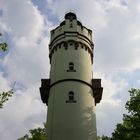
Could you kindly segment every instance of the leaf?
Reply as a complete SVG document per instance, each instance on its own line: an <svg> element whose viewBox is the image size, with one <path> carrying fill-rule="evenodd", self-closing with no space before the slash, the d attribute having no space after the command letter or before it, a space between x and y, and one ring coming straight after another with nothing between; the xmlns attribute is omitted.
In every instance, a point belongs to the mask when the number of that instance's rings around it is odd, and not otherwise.
<svg viewBox="0 0 140 140"><path fill-rule="evenodd" d="M116 125L116 128L112 134L112 138L110 139L115 140L140 140L140 90L138 89L131 89L130 91L129 89L130 97L130 101L129 99L126 103L126 106L125 106L129 113L130 114L124 114L123 117L123 123L119 124Z"/></svg>
<svg viewBox="0 0 140 140"><path fill-rule="evenodd" d="M0 47L4 52L7 51L8 46L7 43L0 43Z"/></svg>

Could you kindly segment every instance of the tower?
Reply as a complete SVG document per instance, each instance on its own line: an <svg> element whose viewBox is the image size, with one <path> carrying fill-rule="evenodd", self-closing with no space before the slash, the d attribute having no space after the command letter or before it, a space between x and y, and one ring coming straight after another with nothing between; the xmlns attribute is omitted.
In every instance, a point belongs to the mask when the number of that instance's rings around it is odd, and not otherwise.
<svg viewBox="0 0 140 140"><path fill-rule="evenodd" d="M65 15L65 20L57 27L51 31L51 37L49 47L49 55L51 67L50 74L50 79L41 79L41 86L40 90L42 102L47 104L48 108L47 117L47 140L96 140L96 125L95 108L96 104L100 102L102 95L101 79L93 79L92 67L93 61L93 53L94 45L92 41L92 31L83 26L81 22L77 20L76 14L70 12Z"/></svg>

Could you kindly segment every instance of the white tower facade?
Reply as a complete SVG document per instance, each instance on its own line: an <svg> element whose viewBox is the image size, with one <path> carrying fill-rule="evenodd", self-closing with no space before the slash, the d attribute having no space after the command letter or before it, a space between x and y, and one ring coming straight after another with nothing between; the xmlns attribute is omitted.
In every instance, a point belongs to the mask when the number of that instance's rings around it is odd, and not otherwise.
<svg viewBox="0 0 140 140"><path fill-rule="evenodd" d="M78 22L76 15L70 12L65 15L65 19L58 27L51 31L51 38L49 48L49 53L51 67L50 74L50 79L42 79L42 84L40 89L41 97L44 103L48 104L47 121L47 140L96 140L97 135L96 130L96 125L95 108L96 104L100 102L102 95L101 79L93 79L92 65L93 63L93 52L94 46L92 40L92 31L83 26L79 20Z"/></svg>

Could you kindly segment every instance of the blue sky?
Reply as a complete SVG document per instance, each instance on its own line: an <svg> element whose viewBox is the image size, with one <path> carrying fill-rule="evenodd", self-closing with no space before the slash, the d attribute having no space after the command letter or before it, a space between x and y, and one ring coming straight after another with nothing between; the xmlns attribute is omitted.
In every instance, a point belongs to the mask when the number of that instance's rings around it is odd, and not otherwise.
<svg viewBox="0 0 140 140"><path fill-rule="evenodd" d="M81 0L58 0L60 1L52 0L26 0L22 1L18 0L0 0L0 30L3 34L3 36L0 40L8 42L9 48L7 53L0 52L0 92L10 89L15 81L16 81L15 91L13 97L5 104L4 108L0 110L0 132L1 140L14 140L26 134L28 130L37 127L42 126L43 122L45 122L47 109L45 105L41 102L39 94L40 78L49 78L49 70L50 68L48 54L48 46L50 39L50 31L58 25L64 18L65 13L69 11L74 11L82 24L93 31L93 40L95 45L94 54L94 59L93 72L94 78L102 78L102 85L104 89L103 97L101 103L97 105L96 110L98 135L111 135L116 124L122 122L122 114L126 112L125 107L125 103L129 98L128 90L132 88L140 88L140 27L139 29L140 22L140 0L87 0L89 1Z"/></svg>

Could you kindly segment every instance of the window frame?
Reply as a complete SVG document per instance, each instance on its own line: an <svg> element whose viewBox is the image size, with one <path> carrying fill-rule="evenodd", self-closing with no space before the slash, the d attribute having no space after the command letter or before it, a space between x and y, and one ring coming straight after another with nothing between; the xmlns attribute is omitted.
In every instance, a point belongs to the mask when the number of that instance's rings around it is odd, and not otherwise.
<svg viewBox="0 0 140 140"><path fill-rule="evenodd" d="M75 99L75 93L73 91L69 91L68 94L68 100L66 100L66 103L76 103L77 101Z"/></svg>
<svg viewBox="0 0 140 140"><path fill-rule="evenodd" d="M67 72L76 72L76 70L74 68L74 63L73 62L69 62L68 66L69 70L68 68Z"/></svg>

